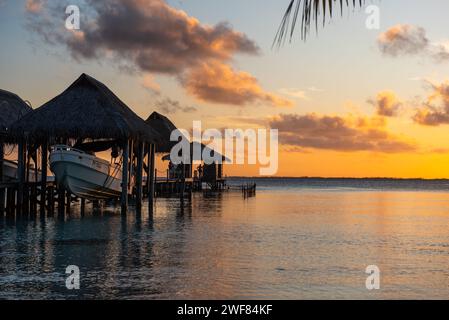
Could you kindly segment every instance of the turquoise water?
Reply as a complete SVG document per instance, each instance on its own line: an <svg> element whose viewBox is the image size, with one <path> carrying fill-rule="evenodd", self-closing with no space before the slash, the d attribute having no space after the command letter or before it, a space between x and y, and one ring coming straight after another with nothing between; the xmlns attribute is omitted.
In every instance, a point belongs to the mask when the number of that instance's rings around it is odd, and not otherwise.
<svg viewBox="0 0 449 320"><path fill-rule="evenodd" d="M258 190L256 197L245 199L237 191L220 194L197 194L181 209L178 199L158 199L151 219L146 206L140 218L131 210L124 219L116 208L105 208L80 217L77 207L68 217L16 221L0 219L0 299L114 299L172 299L177 298L210 299L350 299L449 298L449 194L446 190L447 181L430 182L422 181L354 181L330 180L314 181L282 180L257 180ZM365 286L367 265L376 265L380 268L381 290L369 291ZM65 269L71 264L80 268L80 290L67 290Z"/></svg>

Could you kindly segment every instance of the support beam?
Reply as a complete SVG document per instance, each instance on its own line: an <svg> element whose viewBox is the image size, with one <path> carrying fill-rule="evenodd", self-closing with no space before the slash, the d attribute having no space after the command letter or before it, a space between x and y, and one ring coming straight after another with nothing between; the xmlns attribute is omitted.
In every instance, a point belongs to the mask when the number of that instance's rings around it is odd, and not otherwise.
<svg viewBox="0 0 449 320"><path fill-rule="evenodd" d="M84 217L85 216L85 212L86 200L83 198L81 198L81 217Z"/></svg>
<svg viewBox="0 0 449 320"><path fill-rule="evenodd" d="M129 176L128 177L128 189L130 194L131 192L131 197L133 194L133 187L134 187L132 183L133 183L134 169L134 141L132 140L130 140L129 147L129 159L128 172Z"/></svg>
<svg viewBox="0 0 449 320"><path fill-rule="evenodd" d="M181 185L180 194L181 204L183 207L184 201L185 183L186 171L186 164L182 163L181 178Z"/></svg>
<svg viewBox="0 0 449 320"><path fill-rule="evenodd" d="M68 216L71 212L71 207L72 197L71 193L67 190L66 195L66 213Z"/></svg>
<svg viewBox="0 0 449 320"><path fill-rule="evenodd" d="M45 215L46 205L47 178L48 172L47 173L48 161L48 142L44 142L42 145L41 150L41 192L40 199L41 197L40 209L40 213L41 215Z"/></svg>
<svg viewBox="0 0 449 320"><path fill-rule="evenodd" d="M141 211L142 205L142 197L143 191L142 193L143 185L143 171L144 149L144 143L139 141L138 146L137 156L136 179L136 208L138 213L142 212Z"/></svg>
<svg viewBox="0 0 449 320"><path fill-rule="evenodd" d="M150 145L149 160L150 162L149 175L150 173L149 180L148 196L149 202L149 207L152 208L153 206L154 200L154 196L155 176L155 159L156 147L155 143Z"/></svg>
<svg viewBox="0 0 449 320"><path fill-rule="evenodd" d="M122 186L121 201L121 212L123 216L127 213L128 201L128 176L129 154L129 142L127 139L126 141L123 145L123 151L122 172L122 181L121 188Z"/></svg>
<svg viewBox="0 0 449 320"><path fill-rule="evenodd" d="M146 144L145 146L147 158L146 165L146 169L145 171L147 176L146 187L147 194L149 193L150 179L150 173L151 167L150 169L151 163L151 146L150 144Z"/></svg>
<svg viewBox="0 0 449 320"><path fill-rule="evenodd" d="M19 180L17 196L17 215L21 215L23 211L23 202L24 198L23 195L24 191L25 175L25 170L26 170L25 166L26 156L25 157L26 149L25 143L23 140L19 142L18 147L18 180Z"/></svg>
<svg viewBox="0 0 449 320"><path fill-rule="evenodd" d="M63 186L59 184L58 189L58 216L59 218L63 218L65 215L65 190Z"/></svg>

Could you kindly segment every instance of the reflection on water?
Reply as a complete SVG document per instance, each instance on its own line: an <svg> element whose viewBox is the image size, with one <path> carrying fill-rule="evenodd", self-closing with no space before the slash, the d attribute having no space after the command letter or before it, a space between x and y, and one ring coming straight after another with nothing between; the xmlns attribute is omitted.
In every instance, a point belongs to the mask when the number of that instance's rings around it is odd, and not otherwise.
<svg viewBox="0 0 449 320"><path fill-rule="evenodd" d="M131 299L212 298L284 298L288 299L331 298L449 298L449 193L440 192L392 191L328 191L312 189L300 191L283 189L283 192L259 191L256 197L244 200L239 193L225 193L221 195L195 195L191 203L182 211L178 199L158 199L152 219L145 214L138 218L132 211L123 219L115 208L111 208L81 217L75 213L63 221L56 218L43 220L13 222L2 219L0 226L0 299L45 298ZM381 290L372 293L365 289L365 267L374 264L381 268ZM65 289L65 268L69 265L78 265L81 271L81 288L78 292Z"/></svg>

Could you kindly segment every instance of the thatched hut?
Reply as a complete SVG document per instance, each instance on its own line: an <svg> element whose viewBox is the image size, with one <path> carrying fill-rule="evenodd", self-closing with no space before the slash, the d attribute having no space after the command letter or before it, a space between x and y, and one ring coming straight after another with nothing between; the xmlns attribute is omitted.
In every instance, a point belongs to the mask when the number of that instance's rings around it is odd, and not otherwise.
<svg viewBox="0 0 449 320"><path fill-rule="evenodd" d="M215 150L206 145L202 143L194 142L190 142L190 162L191 164L198 161L203 161L202 157L203 153L209 154L213 157L221 158L221 161L219 163L205 164L202 165L202 172L199 177L201 179L205 182L215 182L223 179L223 164L230 160L226 157ZM192 177L193 165L188 165L186 171L187 177ZM163 161L171 161L171 156L172 155L168 154L164 156L162 158ZM199 156L195 154L195 150L199 150L202 152Z"/></svg>
<svg viewBox="0 0 449 320"><path fill-rule="evenodd" d="M8 132L10 137L21 144L42 145L42 178L46 173L46 167L49 143L58 143L72 140L78 143L109 140L113 142L123 150L122 175L122 212L126 212L128 198L130 171L134 166L129 166L129 161L135 158L132 154L134 149L138 149L138 157L137 168L134 172L136 177L137 193L137 203L140 204L142 196L142 174L144 147L159 142L160 136L111 91L107 86L86 74L83 74L63 92L39 108L28 114L13 124ZM19 151L19 159L23 158L21 150L27 150L22 147Z"/></svg>
<svg viewBox="0 0 449 320"><path fill-rule="evenodd" d="M201 165L201 176L196 177L206 182L215 182L223 178L223 167L222 163L228 160L227 158L204 144L199 144L193 141L190 145L190 163L184 165L182 172L183 178L193 178L193 163L197 161L202 161L202 157L197 158L194 154L195 149L201 150L201 153L206 152L212 155L216 155L222 158L222 162L209 165ZM162 142L157 144L156 152L164 154L162 157L162 161L170 161L170 153L172 149L178 142L176 141L170 141L170 137L173 131L178 129L177 128L170 119L154 111L145 122L148 124L160 134L162 138ZM167 172L167 177L171 178L171 173Z"/></svg>
<svg viewBox="0 0 449 320"><path fill-rule="evenodd" d="M8 128L15 122L31 111L33 109L26 103L17 95L8 91L2 90L0 88L0 135L1 133L5 134Z"/></svg>
<svg viewBox="0 0 449 320"><path fill-rule="evenodd" d="M156 153L169 153L172 148L177 142L170 141L170 136L173 131L177 130L177 127L165 116L157 112L153 112L148 118L145 122L156 131L163 138L160 142L156 144Z"/></svg>
<svg viewBox="0 0 449 320"><path fill-rule="evenodd" d="M125 140L130 139L153 143L159 140L158 134L150 127L109 89L102 83L83 73L79 78L62 93L31 113L27 114L12 126L10 130L11 136L18 140L22 139L33 142L40 142L47 141L52 138L67 139L110 139Z"/></svg>
<svg viewBox="0 0 449 320"><path fill-rule="evenodd" d="M27 104L17 95L8 91L2 90L0 88L0 184L3 180L4 170L4 141L7 137L7 131L12 124L31 111L31 107ZM0 188L0 215L2 215L4 210L5 202L5 190L2 188Z"/></svg>

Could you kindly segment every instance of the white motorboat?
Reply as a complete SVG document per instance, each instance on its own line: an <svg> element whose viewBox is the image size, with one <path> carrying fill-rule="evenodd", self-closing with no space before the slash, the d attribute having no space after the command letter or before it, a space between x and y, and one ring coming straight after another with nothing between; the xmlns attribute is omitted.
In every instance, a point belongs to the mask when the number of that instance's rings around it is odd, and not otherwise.
<svg viewBox="0 0 449 320"><path fill-rule="evenodd" d="M120 164L112 163L112 164L105 160L99 158L92 154L64 145L57 145L52 148L50 155L50 168L54 175L58 184L63 186L72 193L79 197L94 200L114 198L121 194L121 186L122 172Z"/></svg>
<svg viewBox="0 0 449 320"><path fill-rule="evenodd" d="M18 167L17 163L12 161L8 160L5 159L3 163L3 179L6 180L16 180L18 177Z"/></svg>
<svg viewBox="0 0 449 320"><path fill-rule="evenodd" d="M6 181L11 181L18 180L18 163L10 160L4 159L3 162L3 180ZM31 182L37 182L41 181L41 171L38 171L37 177L37 181L36 178L36 171L34 167L30 167L28 171L29 177L28 181Z"/></svg>

